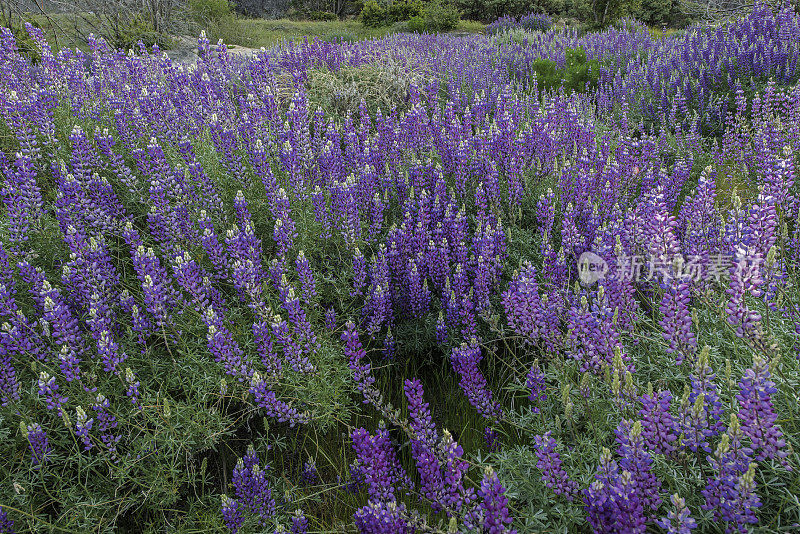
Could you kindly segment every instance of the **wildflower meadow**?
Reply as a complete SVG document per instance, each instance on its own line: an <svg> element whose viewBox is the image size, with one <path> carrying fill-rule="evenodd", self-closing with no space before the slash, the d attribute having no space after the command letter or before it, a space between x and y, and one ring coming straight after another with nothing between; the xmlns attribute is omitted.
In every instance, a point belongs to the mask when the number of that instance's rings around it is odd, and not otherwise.
<svg viewBox="0 0 800 534"><path fill-rule="evenodd" d="M398 33L363 41L294 39L245 57L200 35L196 63L173 62L157 46L118 50L92 36L87 51L52 48L38 27L26 26L33 51L20 49L10 29L0 31L0 532L247 533L745 533L800 532L800 182L800 14L792 7L757 3L747 14L666 34L629 19L590 33L562 27L540 13L500 19L480 35Z"/></svg>

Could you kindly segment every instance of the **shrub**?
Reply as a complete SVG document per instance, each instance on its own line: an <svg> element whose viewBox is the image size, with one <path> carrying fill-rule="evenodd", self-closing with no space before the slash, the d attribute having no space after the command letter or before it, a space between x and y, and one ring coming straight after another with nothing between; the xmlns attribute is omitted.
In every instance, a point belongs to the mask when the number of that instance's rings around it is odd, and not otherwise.
<svg viewBox="0 0 800 534"><path fill-rule="evenodd" d="M425 31L432 32L441 32L453 30L457 27L460 19L460 13L453 5L446 3L437 1L429 4L425 9L422 15L425 23Z"/></svg>
<svg viewBox="0 0 800 534"><path fill-rule="evenodd" d="M580 48L567 49L565 53L565 66L560 70L557 64L551 60L543 59L534 60L531 64L531 70L537 74L537 83L539 90L552 90L562 86L566 92L584 92L597 86L600 65L597 60L587 60L586 52Z"/></svg>
<svg viewBox="0 0 800 534"><path fill-rule="evenodd" d="M206 26L212 21L217 21L232 16L232 6L228 0L188 0L189 13L192 19L199 24Z"/></svg>
<svg viewBox="0 0 800 534"><path fill-rule="evenodd" d="M38 63L40 56L37 45L22 25L11 24L10 29L13 35L20 54L29 59L34 63ZM31 24L38 29L39 25L36 23Z"/></svg>
<svg viewBox="0 0 800 534"><path fill-rule="evenodd" d="M308 15L308 19L314 21L334 21L338 20L338 16L334 13L325 11L311 11Z"/></svg>
<svg viewBox="0 0 800 534"><path fill-rule="evenodd" d="M422 15L425 7L420 0L395 0L387 6L386 11L387 21L390 23L395 23L409 20L414 17Z"/></svg>
<svg viewBox="0 0 800 534"><path fill-rule="evenodd" d="M414 33L422 33L426 31L426 23L425 19L421 16L415 16L410 19L407 23L407 31Z"/></svg>
<svg viewBox="0 0 800 534"><path fill-rule="evenodd" d="M151 22L141 14L137 14L124 23L120 23L108 37L109 43L116 48L128 49L132 48L140 42L149 47L156 45L163 49L171 48L172 42L170 38L167 34L155 31Z"/></svg>
<svg viewBox="0 0 800 534"><path fill-rule="evenodd" d="M548 90L557 87L560 83L560 79L557 74L558 72L557 64L551 60L543 59L536 59L531 64L531 70L537 75L537 85L540 90Z"/></svg>
<svg viewBox="0 0 800 534"><path fill-rule="evenodd" d="M376 28L387 25L387 12L383 7L374 0L370 0L365 3L360 15L361 22L364 26Z"/></svg>

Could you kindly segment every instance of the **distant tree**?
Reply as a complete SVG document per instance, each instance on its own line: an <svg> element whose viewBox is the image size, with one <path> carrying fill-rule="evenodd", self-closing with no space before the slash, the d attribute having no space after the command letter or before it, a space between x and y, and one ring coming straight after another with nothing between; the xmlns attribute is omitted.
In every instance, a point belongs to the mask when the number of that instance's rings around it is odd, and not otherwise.
<svg viewBox="0 0 800 534"><path fill-rule="evenodd" d="M591 0L590 3L593 20L592 22L595 27L604 27L622 18L635 14L641 7L641 0Z"/></svg>

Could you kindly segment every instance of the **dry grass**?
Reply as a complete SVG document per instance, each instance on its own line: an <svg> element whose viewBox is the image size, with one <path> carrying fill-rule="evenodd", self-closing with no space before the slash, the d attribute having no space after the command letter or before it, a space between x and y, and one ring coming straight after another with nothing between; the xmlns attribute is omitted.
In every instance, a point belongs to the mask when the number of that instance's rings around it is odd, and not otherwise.
<svg viewBox="0 0 800 534"><path fill-rule="evenodd" d="M384 113L394 108L402 111L406 109L409 98L409 90L412 85L422 86L430 77L421 66L415 69L390 62L384 62L355 67L348 67L333 71L326 69L315 69L309 72L306 84L308 96L313 110L318 106L337 114L343 114L350 110L357 110L362 100L366 103L371 113L379 109Z"/></svg>

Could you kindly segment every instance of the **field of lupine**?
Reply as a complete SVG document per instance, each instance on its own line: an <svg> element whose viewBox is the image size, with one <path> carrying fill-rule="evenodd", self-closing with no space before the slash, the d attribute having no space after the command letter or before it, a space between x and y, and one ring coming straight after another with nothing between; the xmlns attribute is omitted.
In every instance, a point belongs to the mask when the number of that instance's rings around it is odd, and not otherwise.
<svg viewBox="0 0 800 534"><path fill-rule="evenodd" d="M157 50L113 51L100 40L90 42L91 54L51 49L34 27L28 29L40 47L38 62L19 55L9 30L0 35L0 135L3 212L0 243L0 532L483 532L797 532L800 528L800 289L800 185L795 183L800 147L800 16L759 5L745 18L664 38L631 20L601 32L498 30L494 36L400 35L358 43L289 42L251 58L235 57L201 37L197 65L175 65ZM576 48L599 67L583 91L539 90L535 67L544 58L566 70ZM320 77L353 80L325 93Z"/></svg>

